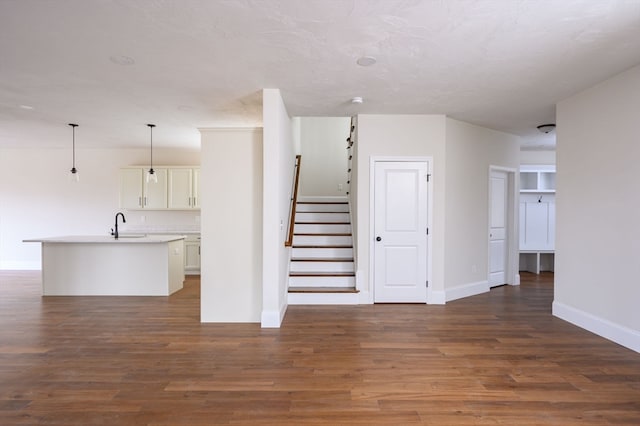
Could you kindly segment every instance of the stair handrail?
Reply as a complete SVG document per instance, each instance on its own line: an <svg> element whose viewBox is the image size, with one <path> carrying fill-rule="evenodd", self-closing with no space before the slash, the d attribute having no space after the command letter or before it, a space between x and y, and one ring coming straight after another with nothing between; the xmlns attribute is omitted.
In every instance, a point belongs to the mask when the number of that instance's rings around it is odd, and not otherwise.
<svg viewBox="0 0 640 426"><path fill-rule="evenodd" d="M298 192L301 159L301 155L296 155L294 167L294 178L292 184L292 193L290 201L289 217L289 221L287 233L287 239L285 242L285 246L288 247L292 246L293 240L295 218Z"/></svg>

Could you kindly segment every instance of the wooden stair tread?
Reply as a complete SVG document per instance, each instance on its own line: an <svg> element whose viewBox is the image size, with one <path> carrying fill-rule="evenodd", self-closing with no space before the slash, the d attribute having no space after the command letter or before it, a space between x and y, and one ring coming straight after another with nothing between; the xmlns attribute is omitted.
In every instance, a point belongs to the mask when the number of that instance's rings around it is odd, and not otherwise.
<svg viewBox="0 0 640 426"><path fill-rule="evenodd" d="M349 226L352 224L348 221L343 222L339 222L333 221L335 222L327 221L322 222L312 221L297 221L293 224L296 225L341 225L341 227L344 227L345 225Z"/></svg>
<svg viewBox="0 0 640 426"><path fill-rule="evenodd" d="M345 205L349 203L345 201L314 201L316 202L308 201L298 201L297 204L317 204L321 205L326 204L338 204Z"/></svg>
<svg viewBox="0 0 640 426"><path fill-rule="evenodd" d="M301 258L295 257L297 258L291 258L292 263L293 262L353 262L354 258L316 258L318 257L310 258Z"/></svg>
<svg viewBox="0 0 640 426"><path fill-rule="evenodd" d="M353 248L353 246L351 245L293 245L292 248Z"/></svg>
<svg viewBox="0 0 640 426"><path fill-rule="evenodd" d="M294 236L350 236L353 234L349 233L294 233Z"/></svg>
<svg viewBox="0 0 640 426"><path fill-rule="evenodd" d="M298 271L292 271L288 273L290 277L348 277L355 276L355 272L320 272Z"/></svg>
<svg viewBox="0 0 640 426"><path fill-rule="evenodd" d="M354 287L289 287L288 293L359 293L359 291Z"/></svg>

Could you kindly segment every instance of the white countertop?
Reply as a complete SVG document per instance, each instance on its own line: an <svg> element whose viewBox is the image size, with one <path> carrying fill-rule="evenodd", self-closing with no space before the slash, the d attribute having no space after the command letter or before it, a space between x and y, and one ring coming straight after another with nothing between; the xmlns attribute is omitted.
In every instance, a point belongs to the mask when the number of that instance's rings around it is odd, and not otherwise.
<svg viewBox="0 0 640 426"><path fill-rule="evenodd" d="M117 240L113 236L105 235L64 236L28 239L22 241L24 242L59 243L81 243L118 244L138 244L161 243L166 243L179 240L184 239L184 235L154 235L134 234L122 233Z"/></svg>

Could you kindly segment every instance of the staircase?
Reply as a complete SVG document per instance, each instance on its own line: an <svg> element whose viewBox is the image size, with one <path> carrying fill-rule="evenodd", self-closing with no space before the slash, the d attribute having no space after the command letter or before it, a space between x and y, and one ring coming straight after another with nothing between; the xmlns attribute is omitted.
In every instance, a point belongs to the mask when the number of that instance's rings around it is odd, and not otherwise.
<svg viewBox="0 0 640 426"><path fill-rule="evenodd" d="M297 202L293 234L292 253L290 266L288 303L292 305L301 304L358 304L358 298L355 281L354 257L348 201L337 200L321 201L308 198Z"/></svg>

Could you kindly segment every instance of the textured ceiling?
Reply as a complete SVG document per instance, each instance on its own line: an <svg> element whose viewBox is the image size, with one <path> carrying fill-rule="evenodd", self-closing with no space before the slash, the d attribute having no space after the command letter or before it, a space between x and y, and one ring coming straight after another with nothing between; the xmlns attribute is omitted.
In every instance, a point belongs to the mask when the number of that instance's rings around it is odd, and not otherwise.
<svg viewBox="0 0 640 426"><path fill-rule="evenodd" d="M154 144L161 146L198 147L198 127L253 125L261 124L261 88L279 88L291 116L346 116L360 113L401 114L439 114L522 136L524 148L550 147L556 142L553 134L542 136L534 127L555 120L555 102L640 63L640 0L253 0L40 0L0 0L0 147L70 146L69 122L79 123L76 135L78 147L148 146L148 123L155 123ZM364 55L375 56L377 64L361 68L355 61ZM355 96L364 97L364 103L356 106L348 101Z"/></svg>

